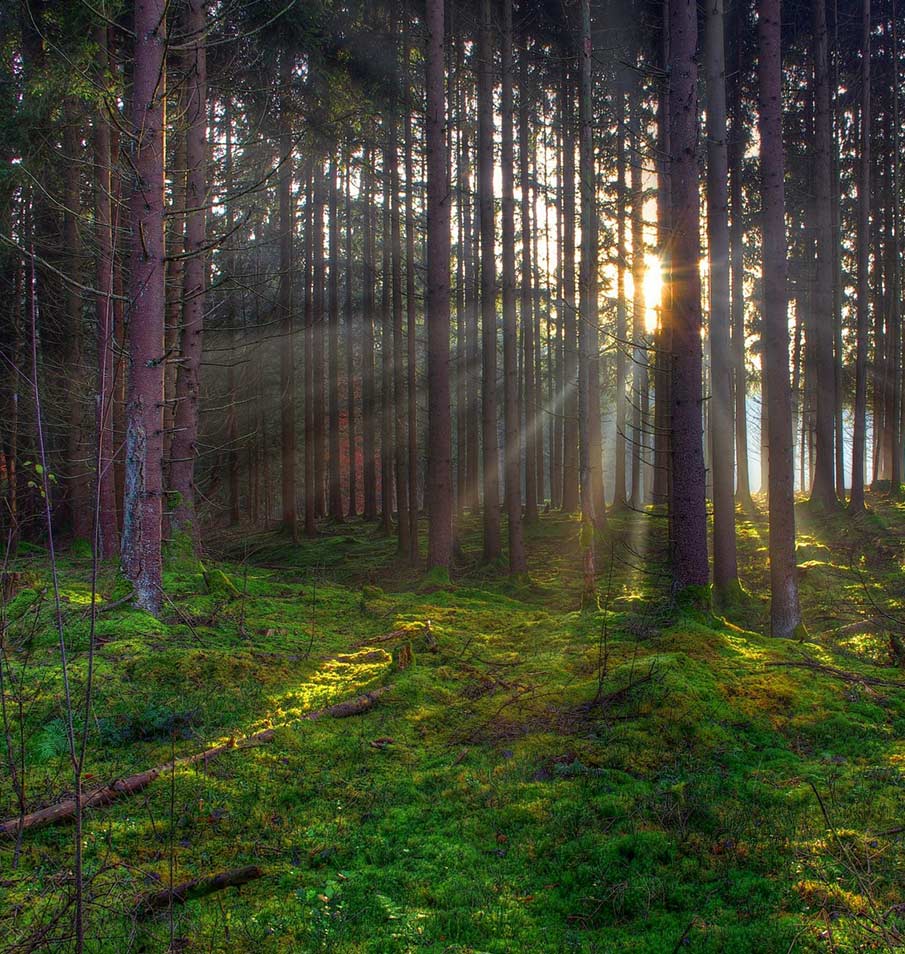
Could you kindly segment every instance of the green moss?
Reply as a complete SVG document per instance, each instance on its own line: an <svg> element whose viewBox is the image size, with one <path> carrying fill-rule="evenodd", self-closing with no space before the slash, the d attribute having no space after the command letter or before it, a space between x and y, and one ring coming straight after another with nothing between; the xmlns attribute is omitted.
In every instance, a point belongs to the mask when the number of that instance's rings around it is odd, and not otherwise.
<svg viewBox="0 0 905 954"><path fill-rule="evenodd" d="M467 517L458 530L472 563L457 570L456 587L397 562L394 543L355 521L295 545L283 533L240 534L202 566L183 537L167 549L167 618L159 621L126 605L97 617L95 687L86 770L92 778L114 778L273 725L274 742L173 773L134 797L86 814L84 860L103 905L89 907L91 950L158 949L166 925L131 918L135 896L169 876L170 853L178 880L250 863L266 868L263 880L174 910L176 936L206 949L275 954L282 951L603 951L659 954L683 946L710 954L822 949L826 921L814 913L829 906L837 951L857 951L872 942L856 913L868 883L877 910L893 911L901 879L898 844L874 834L900 824L905 758L905 691L858 682L865 675L894 681L880 642L862 651L814 628L804 643L770 640L764 520L739 518L740 572L749 589L713 603L732 620L713 618L701 587L671 605L668 581L617 561L605 599L600 565L601 605L577 613L583 581L577 519L550 513L527 536L532 584L480 564L481 524ZM58 647L45 562L30 555L24 564L35 576L7 607L10 687L28 687L22 723L30 798L47 802L70 786ZM862 572L873 596L892 612L905 595L901 570L905 507L873 498L881 525L833 518L802 524L802 550L819 564L801 580L804 618L835 626L839 603L863 599L862 582L825 556L852 547L866 555ZM59 827L25 837L17 877L0 882L0 906L19 912L9 943L26 938L53 915L71 866L71 832ZM87 666L89 590L83 562L67 554L60 573L72 691L81 699ZM393 687L369 712L352 720L303 720L304 713L383 684ZM638 515L626 512L610 520L613 538L639 539ZM795 665L804 657L855 675L849 681ZM407 640L419 650L415 664L399 670L392 659ZM106 570L99 591L112 600L128 585ZM830 837L813 789L822 793L839 841ZM10 786L0 789L3 814L15 813ZM845 857L871 860L868 882ZM431 652L419 637L428 619L436 645ZM663 540L647 529L650 555L661 553Z"/></svg>

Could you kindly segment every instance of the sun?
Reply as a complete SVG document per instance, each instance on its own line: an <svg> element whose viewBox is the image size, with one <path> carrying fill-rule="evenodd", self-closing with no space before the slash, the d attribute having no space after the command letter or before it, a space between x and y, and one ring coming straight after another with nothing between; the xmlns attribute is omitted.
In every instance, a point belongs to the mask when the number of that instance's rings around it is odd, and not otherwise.
<svg viewBox="0 0 905 954"><path fill-rule="evenodd" d="M656 330L658 310L660 305L663 284L661 268L659 258L651 253L645 256L644 294L646 306L645 326L648 333L652 333Z"/></svg>

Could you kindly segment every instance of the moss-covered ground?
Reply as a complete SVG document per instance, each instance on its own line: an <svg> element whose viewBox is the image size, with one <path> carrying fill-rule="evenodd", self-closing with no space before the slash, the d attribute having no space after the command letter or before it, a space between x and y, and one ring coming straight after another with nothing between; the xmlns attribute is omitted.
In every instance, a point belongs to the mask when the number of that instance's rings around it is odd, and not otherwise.
<svg viewBox="0 0 905 954"><path fill-rule="evenodd" d="M212 536L203 565L177 546L168 554L165 617L158 621L125 605L100 613L95 630L94 695L88 727L86 788L273 725L274 741L165 774L141 793L87 813L83 833L88 951L215 952L775 952L893 950L905 942L905 742L905 505L875 497L865 516L799 514L802 597L809 634L803 642L776 641L768 635L766 521L740 514L740 561L745 589L715 616L678 606L670 599L662 516L619 515L599 543L599 605L580 609L579 523L553 514L527 530L532 578L516 583L468 558L480 550L477 520L462 524L463 560L447 582L404 567L390 541L359 521L326 529L317 541L295 544L278 533L240 532ZM7 818L19 810L9 760L13 760L29 811L72 791L60 660L47 556L27 547L16 562L15 595L6 603L2 686L6 705L0 808ZM0 843L0 950L63 950L71 948L73 826L60 825ZM60 560L63 620L73 699L84 696L90 640L90 559L76 547ZM153 917L133 913L142 893L246 864L260 865L264 877ZM369 712L354 718L305 720L303 714L384 684L392 687ZM101 606L127 594L112 566L101 568Z"/></svg>

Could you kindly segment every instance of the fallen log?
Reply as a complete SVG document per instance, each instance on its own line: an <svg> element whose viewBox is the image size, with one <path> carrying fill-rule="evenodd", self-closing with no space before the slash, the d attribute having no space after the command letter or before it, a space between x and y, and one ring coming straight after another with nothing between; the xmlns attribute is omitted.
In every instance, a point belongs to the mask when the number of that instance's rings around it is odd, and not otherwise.
<svg viewBox="0 0 905 954"><path fill-rule="evenodd" d="M859 684L876 687L905 689L905 682L901 681L883 679L858 673L854 673L831 666L819 663L815 660L807 659L799 661L769 661L764 664L771 667L803 668L824 674L851 684Z"/></svg>
<svg viewBox="0 0 905 954"><path fill-rule="evenodd" d="M309 720L316 720L326 716L334 718L343 718L361 714L373 707L381 696L388 692L390 687L384 685L351 700L335 704L329 707L306 714L303 718Z"/></svg>
<svg viewBox="0 0 905 954"><path fill-rule="evenodd" d="M74 818L79 808L83 810L107 805L118 799L140 792L159 777L177 767L209 761L230 750L254 747L272 741L275 729L267 729L236 742L233 738L228 742L192 755L179 758L136 774L114 781L82 795L78 799L74 796L21 817L11 818L0 823L0 836L15 836L21 831L59 823Z"/></svg>
<svg viewBox="0 0 905 954"><path fill-rule="evenodd" d="M244 885L263 876L264 872L260 867L252 865L223 872L210 877L190 880L172 888L150 893L140 898L136 905L136 912L145 914L167 910L171 905L184 904L189 901L199 899L224 889Z"/></svg>
<svg viewBox="0 0 905 954"><path fill-rule="evenodd" d="M122 798L140 792L162 775L178 767L209 761L230 750L255 747L273 740L275 729L269 728L237 742L231 738L228 742L192 755L183 757L113 782L84 794L78 799L73 796L21 817L11 818L0 823L0 837L12 837L23 831L59 823L73 819L78 811L80 801L82 811L89 808L102 807ZM323 717L342 718L358 715L368 711L390 688L384 685L357 697L303 715L302 719L315 720Z"/></svg>

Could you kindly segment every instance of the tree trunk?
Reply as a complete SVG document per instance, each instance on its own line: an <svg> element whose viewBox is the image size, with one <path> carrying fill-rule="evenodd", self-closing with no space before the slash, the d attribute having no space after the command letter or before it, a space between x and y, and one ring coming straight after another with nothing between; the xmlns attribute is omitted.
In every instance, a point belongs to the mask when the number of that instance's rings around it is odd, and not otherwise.
<svg viewBox="0 0 905 954"><path fill-rule="evenodd" d="M594 530L605 517L599 510L594 475L594 456L600 464L600 443L595 444L594 417L596 405L599 426L599 392L595 381L594 368L597 358L597 224L595 206L596 179L594 157L592 99L592 45L589 0L580 0L581 28L579 62L579 133L581 224L582 239L580 268L579 369L578 385L580 476L584 573L583 594L585 599L592 597L596 572Z"/></svg>
<svg viewBox="0 0 905 954"><path fill-rule="evenodd" d="M404 164L406 182L405 191L406 339L407 445L407 466L409 547L408 558L415 565L420 557L418 535L419 513L418 496L417 387L417 348L415 282L415 234L414 197L415 193L412 128L413 103L409 67L410 60L409 23L410 12L407 5L403 36L403 58L405 65Z"/></svg>
<svg viewBox="0 0 905 954"><path fill-rule="evenodd" d="M521 197L521 246L522 250L521 269L520 312L524 346L525 392L524 408L526 455L525 492L525 522L531 524L538 520L538 496L543 497L542 470L539 482L537 464L538 454L542 452L543 432L537 395L540 386L536 375L535 359L541 347L534 326L532 278L532 223L531 204L532 200L529 143L529 97L527 77L527 49L522 45L519 78L519 174ZM537 222L533 233L537 236Z"/></svg>
<svg viewBox="0 0 905 954"><path fill-rule="evenodd" d="M747 512L752 510L748 453L747 403L748 393L746 354L744 267L744 218L742 164L748 141L747 122L742 105L741 60L742 26L741 11L736 7L732 13L732 31L729 52L730 57L727 80L730 93L731 132L727 147L731 215L729 236L730 250L732 357L734 380L735 426L736 498Z"/></svg>
<svg viewBox="0 0 905 954"><path fill-rule="evenodd" d="M362 172L363 242L362 371L362 425L364 518L369 521L376 520L378 512L377 501L377 474L375 454L375 412L376 404L374 346L374 322L376 275L374 240L375 222L373 204L373 152L367 147L364 152Z"/></svg>
<svg viewBox="0 0 905 954"><path fill-rule="evenodd" d="M578 363L575 288L575 177L574 154L574 94L567 60L563 59L560 92L560 111L562 130L562 220L563 224L562 257L563 373L563 396L561 412L563 419L563 470L562 511L573 514L579 507L579 475Z"/></svg>
<svg viewBox="0 0 905 954"><path fill-rule="evenodd" d="M171 447L170 486L176 497L170 521L172 530L188 530L197 541L198 531L194 487L194 464L197 451L200 398L200 372L203 344L206 274L207 269L205 243L206 229L207 103L206 28L205 0L188 0L185 23L191 46L186 55L186 79L185 98L187 127L186 136L187 177L185 194L186 212L186 227L183 312L182 316L181 359L177 370L175 428Z"/></svg>
<svg viewBox="0 0 905 954"><path fill-rule="evenodd" d="M381 505L382 530L388 535L392 533L393 497L393 356L391 298L392 283L391 264L391 204L392 200L391 179L389 172L390 160L386 148L384 152L382 225L381 236L382 273L381 304Z"/></svg>
<svg viewBox="0 0 905 954"><path fill-rule="evenodd" d="M619 508L624 507L628 501L626 493L626 360L627 322L625 278L627 257L626 230L626 156L625 117L626 85L625 68L617 63L616 90L616 177L616 228L617 232L616 263L616 379L615 410L616 414L614 507Z"/></svg>
<svg viewBox="0 0 905 954"><path fill-rule="evenodd" d="M676 589L706 586L709 578L705 494L705 476L702 439L702 381L699 210L699 188L695 153L697 137L697 69L695 61L697 38L696 6L689 0L669 0L670 65L669 113L673 244L670 260L672 357L671 392L671 438L674 466L672 476L672 520L674 540L673 569Z"/></svg>
<svg viewBox="0 0 905 954"><path fill-rule="evenodd" d="M813 32L815 131L815 149L812 169L815 193L816 241L816 271L814 288L816 380L816 454L814 482L811 494L811 502L826 509L833 509L837 504L834 471L834 405L835 371L833 361L833 300L832 161L832 122L830 102L827 29L825 0L813 0Z"/></svg>
<svg viewBox="0 0 905 954"><path fill-rule="evenodd" d="M447 158L444 131L446 112L444 77L445 54L444 0L427 0L425 25L427 30L425 68L427 103L426 123L427 177L427 296L429 448L426 496L429 514L428 539L428 566L449 569L452 552L451 420L450 413L449 361L449 324L450 193L447 187Z"/></svg>
<svg viewBox="0 0 905 954"><path fill-rule="evenodd" d="M313 209L314 223L313 236L314 256L313 275L312 358L313 392L312 405L313 413L314 477L314 498L315 516L319 518L325 515L325 483L327 456L327 426L325 400L325 312L326 267L324 234L325 174L322 159L318 158L314 161Z"/></svg>
<svg viewBox="0 0 905 954"><path fill-rule="evenodd" d="M505 429L504 460L505 495L508 520L509 568L511 575L525 574L527 570L523 536L520 470L520 421L517 372L518 342L516 323L515 276L513 95L512 0L502 0L503 14L502 32L501 167L502 197L502 285L504 376L504 413ZM523 333L529 333L523 323Z"/></svg>
<svg viewBox="0 0 905 954"><path fill-rule="evenodd" d="M328 379L327 386L329 417L328 488L328 512L330 519L336 522L342 522L344 518L342 498L340 444L340 385L339 372L340 364L339 341L339 267L341 258L339 242L338 172L335 157L329 165L329 188L328 211L330 256L328 286L329 293L328 312Z"/></svg>
<svg viewBox="0 0 905 954"><path fill-rule="evenodd" d="M495 229L493 182L494 168L493 145L494 132L493 109L493 38L491 20L491 0L481 0L481 14L478 57L478 198L480 214L481 256L481 307L483 352L482 377L482 404L484 543L483 554L486 561L497 560L501 551L499 499L499 452L497 426L497 349Z"/></svg>
<svg viewBox="0 0 905 954"><path fill-rule="evenodd" d="M870 140L871 136L870 55L870 0L863 0L862 13L860 132L860 144L858 156L858 192L856 241L857 251L856 359L855 374L855 395L852 448L852 480L849 506L852 511L864 510L867 386L870 309L869 303L870 293L869 259L870 233Z"/></svg>
<svg viewBox="0 0 905 954"><path fill-rule="evenodd" d="M647 351L645 345L646 304L644 290L644 281L646 269L643 218L644 195L642 170L641 98L643 94L639 64L632 72L629 106L629 117L631 162L630 185L632 198L631 225L633 293L632 310L632 377L631 400L632 413L631 470L631 504L634 509L643 509L645 499L643 468L647 423L642 414L644 399L647 388Z"/></svg>
<svg viewBox="0 0 905 954"><path fill-rule="evenodd" d="M707 166L707 213L710 272L710 331L712 398L713 544L714 586L718 595L726 596L738 581L735 527L732 390L730 354L730 287L729 264L727 120L723 0L706 0L706 56L708 161Z"/></svg>
<svg viewBox="0 0 905 954"><path fill-rule="evenodd" d="M163 86L165 45L164 0L149 0L134 7L133 141L132 158L134 182L130 206L132 219L132 257L130 275L131 317L129 323L130 379L129 383L123 545L123 571L135 588L137 606L155 615L160 612L162 600L162 425L164 346L165 279L163 226L164 220L165 93Z"/></svg>
<svg viewBox="0 0 905 954"><path fill-rule="evenodd" d="M409 495L407 457L408 444L407 423L407 387L403 333L402 272L402 253L400 203L400 183L398 170L397 137L397 119L394 105L388 120L388 141L387 146L388 168L392 200L391 213L392 346L394 432L393 436L396 496L398 552L408 559L410 552Z"/></svg>
<svg viewBox="0 0 905 954"><path fill-rule="evenodd" d="M356 415L356 350L355 346L358 334L354 311L354 284L353 225L351 193L352 171L351 156L347 154L347 164L344 201L345 217L345 304L346 398L348 469L349 517L355 517L358 512L358 476L357 471L358 457Z"/></svg>
<svg viewBox="0 0 905 954"><path fill-rule="evenodd" d="M763 315L764 355L768 408L769 488L769 538L771 585L771 624L774 637L792 637L801 627L795 548L794 482L787 307L782 120L782 80L780 0L758 0L759 63L759 117L763 247Z"/></svg>
<svg viewBox="0 0 905 954"><path fill-rule="evenodd" d="M314 290L313 285L315 272L314 261L316 253L314 249L315 233L315 191L317 187L314 178L315 162L309 160L306 170L305 195L305 259L304 282L304 390L305 394L304 417L304 533L310 539L317 535L316 472L315 458L316 450L316 430L314 418L314 397L315 391L314 368Z"/></svg>
<svg viewBox="0 0 905 954"><path fill-rule="evenodd" d="M97 388L96 429L98 470L96 539L101 559L116 555L119 549L114 459L113 413L114 409L114 347L113 292L114 242L112 210L112 160L110 127L106 113L109 103L104 99L94 120L93 135L95 170L95 216L97 297L95 303L97 346ZM105 89L108 64L107 27L103 26L95 30L98 78L101 89Z"/></svg>

